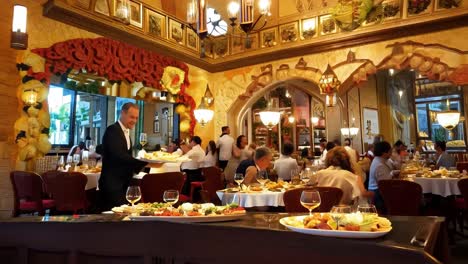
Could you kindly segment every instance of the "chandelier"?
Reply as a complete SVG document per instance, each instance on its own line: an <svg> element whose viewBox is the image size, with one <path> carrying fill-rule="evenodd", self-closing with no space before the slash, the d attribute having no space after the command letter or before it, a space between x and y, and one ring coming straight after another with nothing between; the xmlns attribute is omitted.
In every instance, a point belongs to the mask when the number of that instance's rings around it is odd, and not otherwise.
<svg viewBox="0 0 468 264"><path fill-rule="evenodd" d="M260 117L261 120L264 125L267 126L269 130L270 130L278 124L280 120L280 115L282 114L278 111L274 111L270 109L271 110L262 111L259 113Z"/></svg>
<svg viewBox="0 0 468 264"><path fill-rule="evenodd" d="M457 126L460 121L460 112L456 110L450 110L450 102L448 98L447 101L447 106L448 110L437 112L436 117L438 123L447 130L449 131L449 136L450 138L454 135L453 134L452 130Z"/></svg>
<svg viewBox="0 0 468 264"><path fill-rule="evenodd" d="M345 128L341 128L341 134L346 138L351 138L355 137L358 133L359 132L359 128L355 127L349 127Z"/></svg>
<svg viewBox="0 0 468 264"><path fill-rule="evenodd" d="M227 8L229 19L232 22L230 24L234 30L237 26L248 35L249 34L263 29L267 23L267 19L271 14L270 12L271 0L258 0L259 16L254 20L254 0L233 0L228 4ZM207 1L205 0L189 0L187 8L187 22L190 28L197 32L198 36L202 40L213 34L213 31L217 30L217 27L224 23L220 16L218 20L213 21L207 19L206 7ZM210 24L210 32L208 32L208 24ZM257 26L260 21L262 21L261 26ZM235 22L239 19L239 23ZM226 30L221 27L224 32Z"/></svg>
<svg viewBox="0 0 468 264"><path fill-rule="evenodd" d="M195 118L197 121L202 127L204 126L213 119L214 112L206 106L204 98L203 99L202 97L201 102L197 109L194 110L194 114Z"/></svg>

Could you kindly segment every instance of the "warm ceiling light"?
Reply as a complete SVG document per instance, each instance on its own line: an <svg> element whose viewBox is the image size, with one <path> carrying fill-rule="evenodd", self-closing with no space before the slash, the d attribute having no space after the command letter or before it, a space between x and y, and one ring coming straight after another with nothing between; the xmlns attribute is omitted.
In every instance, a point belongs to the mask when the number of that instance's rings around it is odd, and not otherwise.
<svg viewBox="0 0 468 264"><path fill-rule="evenodd" d="M260 118L263 124L269 128L270 130L278 124L280 120L281 114L279 111L267 110L268 111L263 111L259 112Z"/></svg>
<svg viewBox="0 0 468 264"><path fill-rule="evenodd" d="M319 120L319 118L314 116L314 117L311 118L311 121L314 126L316 126L318 124Z"/></svg>
<svg viewBox="0 0 468 264"><path fill-rule="evenodd" d="M211 106L214 100L214 98L209 88L208 84L207 84L204 96L203 96L202 100L204 100L207 106Z"/></svg>
<svg viewBox="0 0 468 264"><path fill-rule="evenodd" d="M349 127L347 128L341 128L341 134L346 138L351 138L357 135L359 131L359 128L355 127Z"/></svg>
<svg viewBox="0 0 468 264"><path fill-rule="evenodd" d="M328 64L326 69L325 71L322 75L319 81L319 87L322 94L330 94L336 92L341 84L341 82L339 81L337 76L329 64Z"/></svg>
<svg viewBox="0 0 468 264"><path fill-rule="evenodd" d="M27 22L27 7L20 5L14 5L13 12L12 30L11 37L10 47L16 49L24 50L27 49L28 43L28 36L26 32Z"/></svg>
<svg viewBox="0 0 468 264"><path fill-rule="evenodd" d="M213 111L213 110L207 108L207 107L204 100L202 99L200 104L198 108L194 110L195 119L196 119L199 124L203 127L204 126L213 119L214 112Z"/></svg>
<svg viewBox="0 0 468 264"><path fill-rule="evenodd" d="M295 117L293 116L289 116L288 119L289 123L292 123L290 124L294 123L295 119Z"/></svg>
<svg viewBox="0 0 468 264"><path fill-rule="evenodd" d="M445 111L439 112L436 115L437 120L439 124L443 127L448 130L451 130L457 126L460 120L460 112L455 110L449 110Z"/></svg>
<svg viewBox="0 0 468 264"><path fill-rule="evenodd" d="M333 94L327 94L326 97L325 102L326 100L326 106L328 107L332 107L336 105L337 103L337 98L336 93L331 93Z"/></svg>

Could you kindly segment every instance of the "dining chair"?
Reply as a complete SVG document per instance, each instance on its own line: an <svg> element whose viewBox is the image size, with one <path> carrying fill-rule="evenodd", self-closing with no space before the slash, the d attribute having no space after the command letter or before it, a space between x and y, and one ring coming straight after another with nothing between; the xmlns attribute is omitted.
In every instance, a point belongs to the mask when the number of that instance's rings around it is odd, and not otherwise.
<svg viewBox="0 0 468 264"><path fill-rule="evenodd" d="M56 203L56 210L62 212L69 212L76 213L85 211L88 205L85 188L87 181L87 176L80 172L62 172L56 173L50 172L46 172L43 176L46 183L46 188L51 194Z"/></svg>
<svg viewBox="0 0 468 264"><path fill-rule="evenodd" d="M398 180L380 180L378 183L379 191L383 199L385 206L387 210L387 214L392 215L398 215L415 216L420 215L420 211L423 197L422 192L422 187L417 183L405 180Z"/></svg>
<svg viewBox="0 0 468 264"><path fill-rule="evenodd" d="M302 206L300 202L300 198L303 191L308 190L315 190L320 193L321 203L319 207L313 210L316 212L329 212L333 206L339 204L343 194L343 192L341 189L334 187L314 187L312 188L307 187L303 188L298 188L287 190L284 194L283 199L285 206L285 212L308 212L308 209Z"/></svg>
<svg viewBox="0 0 468 264"><path fill-rule="evenodd" d="M43 182L40 176L34 172L18 171L12 171L10 174L10 179L12 183L13 187L14 195L14 207L13 216L17 216L21 213L32 213L37 212L41 215L44 215L46 209L53 209L55 206L55 201L52 199L43 199Z"/></svg>
<svg viewBox="0 0 468 264"><path fill-rule="evenodd" d="M456 202L457 218L458 223L463 236L464 234L464 221L468 219L468 178L464 178L466 179L460 179L457 184L462 196L461 198L456 198Z"/></svg>
<svg viewBox="0 0 468 264"><path fill-rule="evenodd" d="M42 178L44 185L43 183L44 192L47 193L48 197L52 197L52 190L54 182L59 174L63 173L62 172L57 170L50 170L41 174L41 178Z"/></svg>
<svg viewBox="0 0 468 264"><path fill-rule="evenodd" d="M142 195L142 201L147 203L150 202L164 202L163 197L164 191L169 190L179 190L179 202L185 202L191 200L188 196L181 194L181 190L184 184L186 177L185 173L179 172L167 172L165 173L147 174L143 176L140 186Z"/></svg>
<svg viewBox="0 0 468 264"><path fill-rule="evenodd" d="M217 205L221 205L221 201L215 192L224 188L224 184L223 180L224 178L223 173L220 168L216 167L208 167L202 169L202 173L205 177L205 181L201 185L202 191L204 191L207 193L201 193L202 201L213 203Z"/></svg>

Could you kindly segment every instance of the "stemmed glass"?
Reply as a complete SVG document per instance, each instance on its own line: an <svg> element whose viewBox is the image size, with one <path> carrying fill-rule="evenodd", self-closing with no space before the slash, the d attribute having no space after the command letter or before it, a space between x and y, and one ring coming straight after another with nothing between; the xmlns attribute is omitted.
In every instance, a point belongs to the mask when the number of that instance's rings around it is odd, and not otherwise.
<svg viewBox="0 0 468 264"><path fill-rule="evenodd" d="M145 133L140 133L140 135L139 142L143 150L144 147L147 143L147 134Z"/></svg>
<svg viewBox="0 0 468 264"><path fill-rule="evenodd" d="M71 167L73 162L73 158L70 154L68 157L67 155L66 166L67 164L67 169Z"/></svg>
<svg viewBox="0 0 468 264"><path fill-rule="evenodd" d="M178 202L179 198L179 192L176 190L165 190L163 196L163 200L167 203L169 203L172 208L174 204Z"/></svg>
<svg viewBox="0 0 468 264"><path fill-rule="evenodd" d="M94 144L93 140L86 140L85 142L85 146L87 150L90 150L91 147L95 145Z"/></svg>
<svg viewBox="0 0 468 264"><path fill-rule="evenodd" d="M264 188L264 185L268 180L267 172L265 171L258 171L256 177L257 181L261 184L262 188Z"/></svg>
<svg viewBox="0 0 468 264"><path fill-rule="evenodd" d="M358 205L357 208L357 212L360 212L361 214L365 214L377 216L378 214L377 210L375 206L371 204L364 204L362 205Z"/></svg>
<svg viewBox="0 0 468 264"><path fill-rule="evenodd" d="M330 215L332 219L336 222L336 229L337 231L339 227L339 223L343 218L345 214L351 213L351 207L347 205L335 205L337 206L333 206L330 212Z"/></svg>
<svg viewBox="0 0 468 264"><path fill-rule="evenodd" d="M321 202L320 193L317 191L306 190L302 192L300 199L301 205L308 209L309 211L309 216L312 216L312 210L320 206Z"/></svg>
<svg viewBox="0 0 468 264"><path fill-rule="evenodd" d="M235 173L234 176L234 180L238 185L240 190L241 189L242 189L241 185L244 179L244 175L241 173Z"/></svg>
<svg viewBox="0 0 468 264"><path fill-rule="evenodd" d="M126 198L129 203L131 203L132 207L132 209L134 208L134 204L140 200L141 198L141 191L139 186L129 186L127 189L126 194Z"/></svg>
<svg viewBox="0 0 468 264"><path fill-rule="evenodd" d="M65 163L64 156L60 156L59 160L58 161L58 170L62 170L66 169L64 167Z"/></svg>

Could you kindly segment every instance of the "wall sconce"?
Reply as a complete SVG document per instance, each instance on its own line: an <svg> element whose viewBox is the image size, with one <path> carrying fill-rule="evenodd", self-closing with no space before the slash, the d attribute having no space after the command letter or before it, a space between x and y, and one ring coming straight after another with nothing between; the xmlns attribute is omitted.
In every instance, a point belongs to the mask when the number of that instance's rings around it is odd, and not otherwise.
<svg viewBox="0 0 468 264"><path fill-rule="evenodd" d="M337 98L336 93L331 93L333 94L327 94L326 97L325 102L327 107L334 107L337 103Z"/></svg>
<svg viewBox="0 0 468 264"><path fill-rule="evenodd" d="M204 99L205 103L208 107L212 105L214 101L214 98L209 88L209 86L207 83L206 89L204 95L202 99L203 101Z"/></svg>
<svg viewBox="0 0 468 264"><path fill-rule="evenodd" d="M20 5L14 5L13 13L12 30L10 47L16 49L23 50L27 49L28 43L28 36L26 32L27 20L27 7Z"/></svg>

